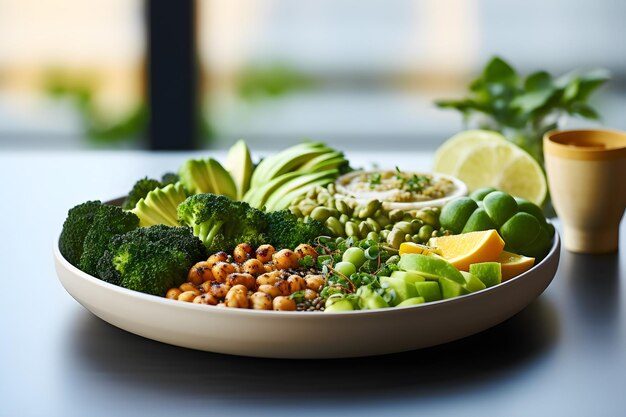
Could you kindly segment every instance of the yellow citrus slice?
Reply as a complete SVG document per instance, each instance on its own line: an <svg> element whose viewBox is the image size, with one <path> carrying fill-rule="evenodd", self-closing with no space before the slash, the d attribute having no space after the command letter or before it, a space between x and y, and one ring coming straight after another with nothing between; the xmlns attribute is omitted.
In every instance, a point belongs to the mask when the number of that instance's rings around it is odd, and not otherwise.
<svg viewBox="0 0 626 417"><path fill-rule="evenodd" d="M547 193L547 182L543 171L539 164L527 153L517 146L507 141L500 135L495 133L479 135L475 133L480 131L469 131L465 134L472 133L477 136L454 136L440 147L436 153L434 170L458 177L468 186L470 192L481 187L490 186L513 195L527 199L538 205L542 205Z"/></svg>
<svg viewBox="0 0 626 417"><path fill-rule="evenodd" d="M474 263L489 262L496 261L500 255L504 247L505 243L496 230L493 229L485 231L472 232L463 234L431 238L428 244L437 248L440 252L442 257L460 270L465 271L469 271L469 265Z"/></svg>
<svg viewBox="0 0 626 417"><path fill-rule="evenodd" d="M419 244L412 242L402 242L399 248L399 254L402 255L406 253L410 253L426 255L441 255L440 251L435 248L424 245Z"/></svg>
<svg viewBox="0 0 626 417"><path fill-rule="evenodd" d="M534 264L535 258L528 257L505 251L502 251L497 260L501 265L502 277L502 281L510 279L530 269Z"/></svg>
<svg viewBox="0 0 626 417"><path fill-rule="evenodd" d="M498 132L486 130L467 130L459 133L453 136L442 144L437 150L434 157L433 166L433 171L453 175L456 170L456 166L459 161L464 159L467 152L471 151L475 147L482 144L489 143L506 142L506 139Z"/></svg>

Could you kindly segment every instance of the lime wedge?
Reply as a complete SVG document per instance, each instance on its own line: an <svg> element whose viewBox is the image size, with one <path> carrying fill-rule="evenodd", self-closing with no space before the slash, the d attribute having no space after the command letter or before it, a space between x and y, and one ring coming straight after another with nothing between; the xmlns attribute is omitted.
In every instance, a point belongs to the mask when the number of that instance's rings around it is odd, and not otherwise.
<svg viewBox="0 0 626 417"><path fill-rule="evenodd" d="M481 187L490 186L515 196L524 198L538 205L542 205L547 193L547 186L544 173L539 164L527 153L520 148L504 139L498 133L487 131L467 131L453 137L442 145L438 150L435 157L434 171L455 176L465 182L471 192Z"/></svg>
<svg viewBox="0 0 626 417"><path fill-rule="evenodd" d="M486 143L496 143L501 141L506 142L506 140L500 133L486 130L467 130L459 133L453 136L441 145L434 156L433 171L453 175L458 161L464 159L467 152L472 150L475 146Z"/></svg>

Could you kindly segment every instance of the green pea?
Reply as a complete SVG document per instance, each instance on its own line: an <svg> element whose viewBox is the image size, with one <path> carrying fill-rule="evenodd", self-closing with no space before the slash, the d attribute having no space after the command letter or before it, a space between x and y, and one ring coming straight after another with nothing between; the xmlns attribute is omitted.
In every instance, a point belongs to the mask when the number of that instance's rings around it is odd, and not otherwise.
<svg viewBox="0 0 626 417"><path fill-rule="evenodd" d="M387 242L391 247L395 248L399 248L400 244L404 242L405 234L402 230L392 230L387 237Z"/></svg>
<svg viewBox="0 0 626 417"><path fill-rule="evenodd" d="M422 226L419 230L418 235L421 240L425 242L426 241L430 238L434 229L432 226L427 224L427 225Z"/></svg>
<svg viewBox="0 0 626 417"><path fill-rule="evenodd" d="M344 228L337 218L333 217L329 217L325 222L326 227L336 236L341 236L341 237L345 236Z"/></svg>
<svg viewBox="0 0 626 417"><path fill-rule="evenodd" d="M381 240L382 240L386 241L389 234L390 234L390 230L385 229L381 231L379 235Z"/></svg>
<svg viewBox="0 0 626 417"><path fill-rule="evenodd" d="M408 234L405 234L404 240L405 242L413 240L412 239L412 235L410 233L406 233Z"/></svg>
<svg viewBox="0 0 626 417"><path fill-rule="evenodd" d="M299 218L304 217L304 216L301 210L298 206L290 206L289 209L292 214Z"/></svg>
<svg viewBox="0 0 626 417"><path fill-rule="evenodd" d="M349 216L345 214L341 214L339 218L340 223L343 225L350 220Z"/></svg>
<svg viewBox="0 0 626 417"><path fill-rule="evenodd" d="M344 227L345 229L345 234L350 237L354 236L358 238L359 236L358 226L353 222L351 221L347 221Z"/></svg>
<svg viewBox="0 0 626 417"><path fill-rule="evenodd" d="M399 209L394 209L389 212L389 218L390 222L395 223L401 220L404 216L404 211L403 211Z"/></svg>
<svg viewBox="0 0 626 417"><path fill-rule="evenodd" d="M324 222L333 214L331 210L323 206L318 206L311 212L310 217L321 222Z"/></svg>
<svg viewBox="0 0 626 417"><path fill-rule="evenodd" d="M406 233L410 233L412 230L412 226L410 222L404 221L400 221L402 222L398 222L393 226L393 230L397 230L401 231L406 234Z"/></svg>
<svg viewBox="0 0 626 417"><path fill-rule="evenodd" d="M336 194L336 188L334 183L329 183L326 188L328 192L332 195Z"/></svg>
<svg viewBox="0 0 626 417"><path fill-rule="evenodd" d="M336 199L335 203L335 207L338 212L344 214L348 215L352 214L351 211L350 207L348 205L345 201L340 199Z"/></svg>
<svg viewBox="0 0 626 417"><path fill-rule="evenodd" d="M414 219L410 222L411 226L411 232L414 233L418 232L420 228L424 225L424 222L420 219Z"/></svg>
<svg viewBox="0 0 626 417"><path fill-rule="evenodd" d="M411 238L411 242L416 243L422 243L423 241L419 236L419 234L413 234Z"/></svg>
<svg viewBox="0 0 626 417"><path fill-rule="evenodd" d="M334 209L335 205L335 199L331 197L324 202L324 205L325 207Z"/></svg>
<svg viewBox="0 0 626 417"><path fill-rule="evenodd" d="M320 204L324 204L327 200L331 198L331 195L325 192L324 192L317 195L317 202Z"/></svg>
<svg viewBox="0 0 626 417"><path fill-rule="evenodd" d="M421 220L426 224L430 225L434 228L439 226L439 221L438 217L432 210L425 209L421 210L420 210L415 217Z"/></svg>
<svg viewBox="0 0 626 417"><path fill-rule="evenodd" d="M309 198L313 199L314 198L317 196L318 192L315 188L311 188L306 194L306 197Z"/></svg>
<svg viewBox="0 0 626 417"><path fill-rule="evenodd" d="M366 222L372 231L373 231L377 232L381 230L381 228L379 224L372 218L368 218L365 222Z"/></svg>
<svg viewBox="0 0 626 417"><path fill-rule="evenodd" d="M362 222L358 224L358 229L360 237L361 236L366 236L368 233L372 231L372 230L368 223L366 222Z"/></svg>
<svg viewBox="0 0 626 417"><path fill-rule="evenodd" d="M307 216L310 215L313 210L317 207L320 207L316 204L307 205L309 204L305 205L300 205L298 206L303 216Z"/></svg>
<svg viewBox="0 0 626 417"><path fill-rule="evenodd" d="M351 263L357 268L361 267L366 260L365 254L364 250L358 247L351 247L346 250L342 256L342 261Z"/></svg>
<svg viewBox="0 0 626 417"><path fill-rule="evenodd" d="M379 236L377 232L376 231L372 231L367 234L366 239L376 241L374 242L378 242L379 240Z"/></svg>
<svg viewBox="0 0 626 417"><path fill-rule="evenodd" d="M364 208L363 208L357 212L357 217L364 219L373 215L378 209L381 206L382 202L378 200L374 199L373 200L369 200L366 204Z"/></svg>
<svg viewBox="0 0 626 417"><path fill-rule="evenodd" d="M379 214L374 217L374 220L378 223L381 228L383 228L389 224L390 224L389 216L386 214Z"/></svg>
<svg viewBox="0 0 626 417"><path fill-rule="evenodd" d="M335 271L345 276L349 277L353 274L356 273L356 266L352 263L348 261L341 261L343 262L338 262L333 268Z"/></svg>

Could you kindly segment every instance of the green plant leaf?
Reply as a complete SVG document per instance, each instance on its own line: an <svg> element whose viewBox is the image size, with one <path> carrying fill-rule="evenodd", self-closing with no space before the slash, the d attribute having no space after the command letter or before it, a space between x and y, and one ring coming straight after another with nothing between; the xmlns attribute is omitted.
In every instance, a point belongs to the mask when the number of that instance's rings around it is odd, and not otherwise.
<svg viewBox="0 0 626 417"><path fill-rule="evenodd" d="M539 71L529 75L526 79L524 85L524 89L528 91L535 91L548 89L553 90L554 88L551 75L545 71Z"/></svg>
<svg viewBox="0 0 626 417"><path fill-rule="evenodd" d="M585 118L595 120L599 120L600 116L595 109L588 105L583 103L574 103L568 111L570 114L579 115Z"/></svg>
<svg viewBox="0 0 626 417"><path fill-rule="evenodd" d="M562 100L565 103L574 101L578 94L580 81L577 77L567 84L567 85L564 90Z"/></svg>
<svg viewBox="0 0 626 417"><path fill-rule="evenodd" d="M510 86L515 86L518 81L518 76L515 70L505 61L499 57L493 57L484 70L483 77L485 82L503 84Z"/></svg>
<svg viewBox="0 0 626 417"><path fill-rule="evenodd" d="M547 88L547 89L532 91L519 95L511 102L511 106L516 108L525 113L530 113L541 107L546 104L553 95L555 90L551 88Z"/></svg>

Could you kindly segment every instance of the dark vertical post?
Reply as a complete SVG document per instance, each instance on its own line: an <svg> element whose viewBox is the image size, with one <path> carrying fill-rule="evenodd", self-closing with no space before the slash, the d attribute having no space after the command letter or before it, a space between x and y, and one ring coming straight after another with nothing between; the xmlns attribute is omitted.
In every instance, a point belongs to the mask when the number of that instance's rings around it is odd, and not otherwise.
<svg viewBox="0 0 626 417"><path fill-rule="evenodd" d="M147 14L147 34L148 52L147 65L149 119L148 134L149 148L153 150L185 150L197 148L198 123L197 74L196 57L195 0L146 0Z"/></svg>

